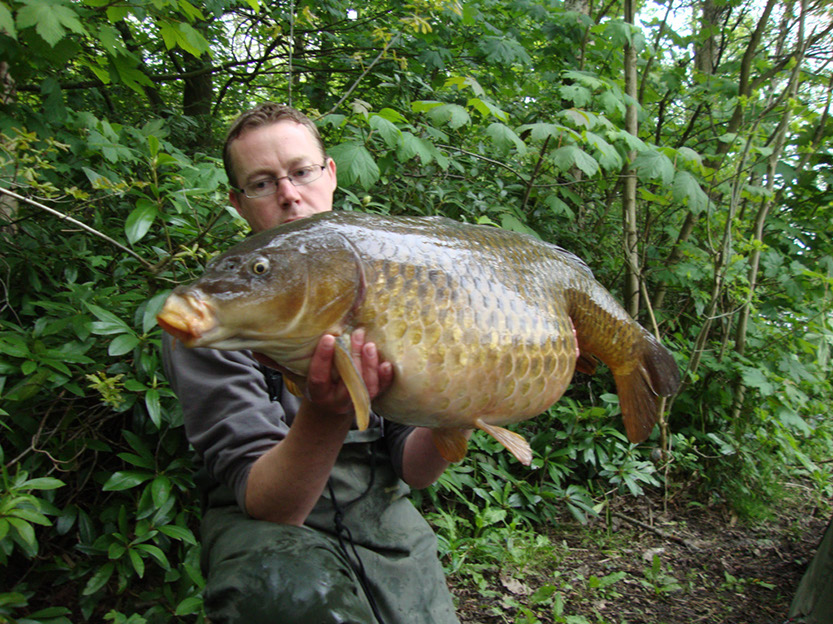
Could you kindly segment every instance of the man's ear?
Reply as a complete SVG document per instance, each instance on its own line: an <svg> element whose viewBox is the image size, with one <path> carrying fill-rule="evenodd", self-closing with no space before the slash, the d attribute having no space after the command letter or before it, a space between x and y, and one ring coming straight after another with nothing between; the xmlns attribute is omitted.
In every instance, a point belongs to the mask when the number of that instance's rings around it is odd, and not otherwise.
<svg viewBox="0 0 833 624"><path fill-rule="evenodd" d="M335 182L335 186L337 187L337 174L336 169L337 169L335 161L331 158L328 158L326 163L330 174Z"/></svg>
<svg viewBox="0 0 833 624"><path fill-rule="evenodd" d="M229 201L236 211L241 218L244 218L240 208L239 194L233 190L230 190L228 197Z"/></svg>

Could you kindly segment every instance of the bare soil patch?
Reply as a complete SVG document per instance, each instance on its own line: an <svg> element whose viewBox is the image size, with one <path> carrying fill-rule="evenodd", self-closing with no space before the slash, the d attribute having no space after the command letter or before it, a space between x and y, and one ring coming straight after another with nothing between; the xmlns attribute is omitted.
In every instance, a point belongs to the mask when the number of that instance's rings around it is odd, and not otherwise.
<svg viewBox="0 0 833 624"><path fill-rule="evenodd" d="M658 497L622 498L614 501L606 518L586 526L567 524L539 529L556 548L551 562L520 568L510 565L483 574L488 587L475 583L463 570L449 579L458 602L458 613L463 624L531 623L560 624L783 624L795 590L829 520L829 515L806 509L779 510L777 517L762 523L741 523L726 505L703 505L692 500L665 505Z"/></svg>

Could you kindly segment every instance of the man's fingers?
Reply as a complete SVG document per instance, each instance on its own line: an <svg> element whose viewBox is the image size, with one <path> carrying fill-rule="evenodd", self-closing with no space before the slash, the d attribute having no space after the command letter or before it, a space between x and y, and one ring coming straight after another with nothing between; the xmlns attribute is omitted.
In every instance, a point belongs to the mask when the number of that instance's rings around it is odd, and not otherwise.
<svg viewBox="0 0 833 624"><path fill-rule="evenodd" d="M379 365L378 356L378 352L374 343L367 343L363 346L362 355L362 373L364 381L371 399L377 395L379 390L379 382L378 369Z"/></svg>
<svg viewBox="0 0 833 624"><path fill-rule="evenodd" d="M331 375L335 346L335 337L326 333L320 340L311 358L310 362L308 378L308 387L310 392L325 390L331 383Z"/></svg>
<svg viewBox="0 0 833 624"><path fill-rule="evenodd" d="M378 372L378 393L380 394L388 389L391 385L393 381L394 371L392 363L387 361L379 363Z"/></svg>

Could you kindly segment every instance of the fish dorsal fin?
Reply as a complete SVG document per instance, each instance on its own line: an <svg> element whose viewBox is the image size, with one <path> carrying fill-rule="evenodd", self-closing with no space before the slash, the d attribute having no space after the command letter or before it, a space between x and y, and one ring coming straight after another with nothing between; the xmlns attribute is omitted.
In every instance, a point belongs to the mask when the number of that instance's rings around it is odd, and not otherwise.
<svg viewBox="0 0 833 624"><path fill-rule="evenodd" d="M350 335L342 335L335 340L334 359L335 366L348 391L354 406L356 422L359 430L366 430L369 424L370 400L367 388L350 354L349 347Z"/></svg>
<svg viewBox="0 0 833 624"><path fill-rule="evenodd" d="M465 434L464 430L452 428L440 428L431 430L433 442L442 457L447 461L454 463L461 461L466 456L467 452L468 439Z"/></svg>
<svg viewBox="0 0 833 624"><path fill-rule="evenodd" d="M530 446L523 436L508 430L504 428L486 423L479 418L476 422L476 427L489 434L513 454L514 457L525 466L530 466L532 459L532 452Z"/></svg>

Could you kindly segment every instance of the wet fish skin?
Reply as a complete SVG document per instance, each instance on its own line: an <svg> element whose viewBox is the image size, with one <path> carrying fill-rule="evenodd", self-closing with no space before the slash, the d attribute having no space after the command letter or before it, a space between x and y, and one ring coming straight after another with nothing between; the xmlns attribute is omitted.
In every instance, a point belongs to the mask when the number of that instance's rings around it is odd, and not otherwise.
<svg viewBox="0 0 833 624"><path fill-rule="evenodd" d="M542 413L562 395L577 369L592 373L596 356L613 370L628 436L633 441L645 440L656 421L658 396L670 396L680 383L676 363L662 345L632 319L594 278L589 268L573 254L528 236L489 227L460 224L444 218L387 217L355 213L325 213L258 234L218 257L195 284L175 290L159 317L160 324L188 346L255 350L266 354L302 377L307 371L310 355L323 332L338 335L336 365L353 397L360 426L366 421L367 393L349 355L349 334L362 326L384 360L392 362L396 373L391 388L372 402L377 413L397 422L433 428L435 443L446 458L455 461L464 457L467 441L461 430L479 427L495 437L524 463L531 462L531 452L524 438L501 427Z"/></svg>

